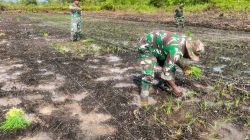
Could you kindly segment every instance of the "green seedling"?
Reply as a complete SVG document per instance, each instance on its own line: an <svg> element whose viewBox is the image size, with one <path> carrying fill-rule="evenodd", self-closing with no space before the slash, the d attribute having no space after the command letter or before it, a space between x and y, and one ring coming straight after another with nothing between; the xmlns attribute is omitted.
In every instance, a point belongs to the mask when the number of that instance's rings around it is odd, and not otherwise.
<svg viewBox="0 0 250 140"><path fill-rule="evenodd" d="M84 40L83 39L82 43L90 43L94 41L94 39L90 38L88 38Z"/></svg>
<svg viewBox="0 0 250 140"><path fill-rule="evenodd" d="M185 115L185 119L189 119L193 117L192 116L191 112L186 112Z"/></svg>
<svg viewBox="0 0 250 140"><path fill-rule="evenodd" d="M64 55L68 52L69 52L69 49L65 47L57 47L56 50L60 53Z"/></svg>
<svg viewBox="0 0 250 140"><path fill-rule="evenodd" d="M207 110L209 106L207 101L204 101L201 105L202 110L205 111Z"/></svg>
<svg viewBox="0 0 250 140"><path fill-rule="evenodd" d="M6 131L12 131L18 129L23 129L30 125L32 123L25 118L25 114L23 110L21 109L14 108L10 109L6 114L5 122L1 123L0 129Z"/></svg>
<svg viewBox="0 0 250 140"><path fill-rule="evenodd" d="M190 68L190 73L194 78L199 79L202 75L202 70L200 68L193 66Z"/></svg>
<svg viewBox="0 0 250 140"><path fill-rule="evenodd" d="M232 106L234 104L230 102L226 102L225 105L226 111L230 111L230 110Z"/></svg>
<svg viewBox="0 0 250 140"><path fill-rule="evenodd" d="M176 104L177 102L177 110L181 109L183 105L182 101L178 100L177 100Z"/></svg>
<svg viewBox="0 0 250 140"><path fill-rule="evenodd" d="M5 33L1 32L0 33L0 37L5 36Z"/></svg>
<svg viewBox="0 0 250 140"><path fill-rule="evenodd" d="M240 102L240 97L237 97L235 101L235 106L238 107Z"/></svg>
<svg viewBox="0 0 250 140"><path fill-rule="evenodd" d="M39 34L39 35L43 37L47 37L48 35L49 34L44 31L40 31Z"/></svg>
<svg viewBox="0 0 250 140"><path fill-rule="evenodd" d="M247 126L250 127L250 118L247 122Z"/></svg>
<svg viewBox="0 0 250 140"><path fill-rule="evenodd" d="M192 33L191 31L187 31L186 34L188 37L191 37Z"/></svg>
<svg viewBox="0 0 250 140"><path fill-rule="evenodd" d="M165 114L170 115L172 113L173 109L173 101L174 100L170 99L164 103L161 107L163 110Z"/></svg>

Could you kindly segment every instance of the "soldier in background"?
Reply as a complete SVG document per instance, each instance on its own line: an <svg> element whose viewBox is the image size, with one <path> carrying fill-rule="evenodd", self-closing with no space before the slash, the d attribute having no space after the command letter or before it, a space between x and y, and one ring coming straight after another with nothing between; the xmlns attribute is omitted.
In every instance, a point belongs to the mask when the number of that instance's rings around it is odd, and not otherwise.
<svg viewBox="0 0 250 140"><path fill-rule="evenodd" d="M72 41L76 41L80 38L81 32L81 9L79 5L79 1L77 0L73 1L72 3L70 3L69 7L71 15L71 35L70 40Z"/></svg>
<svg viewBox="0 0 250 140"><path fill-rule="evenodd" d="M175 10L175 14L174 17L176 21L176 27L179 28L177 27L182 26L183 29L184 27L184 20L183 9L184 5L182 4L180 4L178 8Z"/></svg>

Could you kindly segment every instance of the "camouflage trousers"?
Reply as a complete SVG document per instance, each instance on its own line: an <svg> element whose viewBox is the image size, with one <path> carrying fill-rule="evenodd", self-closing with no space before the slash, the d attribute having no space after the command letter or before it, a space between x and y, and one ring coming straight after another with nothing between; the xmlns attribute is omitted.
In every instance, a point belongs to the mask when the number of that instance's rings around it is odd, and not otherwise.
<svg viewBox="0 0 250 140"><path fill-rule="evenodd" d="M140 54L141 60L140 65L141 63L142 71L143 75L142 80L141 82L142 86L147 85L151 85L156 75L161 76L159 77L165 80L174 80L175 76L175 72L176 70L174 66L173 67L171 70L164 68L170 64L165 64L164 59L163 61L158 59L153 55L149 53L142 53Z"/></svg>
<svg viewBox="0 0 250 140"><path fill-rule="evenodd" d="M71 20L71 38L70 36L71 41L75 41L79 39L81 34L81 23L82 25L81 21L81 17L73 17L72 15Z"/></svg>
<svg viewBox="0 0 250 140"><path fill-rule="evenodd" d="M181 17L176 17L175 20L176 20L176 24L177 28L180 26L182 26L183 29L184 25L184 17L183 16Z"/></svg>

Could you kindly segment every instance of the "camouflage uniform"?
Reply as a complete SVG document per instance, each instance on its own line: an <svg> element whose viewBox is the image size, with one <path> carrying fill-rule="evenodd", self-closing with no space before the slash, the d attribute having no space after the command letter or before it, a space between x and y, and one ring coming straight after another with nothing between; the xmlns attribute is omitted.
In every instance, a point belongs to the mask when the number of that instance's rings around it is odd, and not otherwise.
<svg viewBox="0 0 250 140"><path fill-rule="evenodd" d="M177 27L181 25L183 28L184 26L184 21L183 8L180 7L176 9L175 12L175 17L174 15L175 18Z"/></svg>
<svg viewBox="0 0 250 140"><path fill-rule="evenodd" d="M69 11L71 12L71 28L70 26L71 30L71 38L69 38L73 41L78 40L76 39L80 38L81 30L81 11L79 10L73 10ZM69 4L72 6L75 6L75 4L73 3Z"/></svg>
<svg viewBox="0 0 250 140"><path fill-rule="evenodd" d="M155 72L161 74L161 78L165 80L174 80L175 72L176 68L175 67L175 63L182 58L184 53L185 47L185 43L187 39L191 41L191 39L186 36L182 34L165 31L155 31L157 32L152 32L148 34L143 38L140 40L139 53L140 51L141 64L144 76L143 75L141 83L143 89L143 85L144 86L148 87L152 82L155 76ZM159 63L163 62L163 64L162 65Z"/></svg>

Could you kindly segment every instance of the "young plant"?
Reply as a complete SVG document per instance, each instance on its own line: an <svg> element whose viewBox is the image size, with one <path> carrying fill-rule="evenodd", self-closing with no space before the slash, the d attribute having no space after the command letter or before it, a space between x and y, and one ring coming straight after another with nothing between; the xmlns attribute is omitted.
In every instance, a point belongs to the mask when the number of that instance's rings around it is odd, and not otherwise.
<svg viewBox="0 0 250 140"><path fill-rule="evenodd" d="M202 70L200 68L193 66L190 68L190 73L194 78L199 79L202 75Z"/></svg>
<svg viewBox="0 0 250 140"><path fill-rule="evenodd" d="M32 123L25 118L25 114L23 110L21 109L14 108L10 109L6 114L5 122L1 123L0 129L6 131L12 131L17 129L21 129L25 128L31 124Z"/></svg>
<svg viewBox="0 0 250 140"><path fill-rule="evenodd" d="M162 108L165 114L170 115L172 113L173 109L173 101L171 97L170 99L163 104L161 108Z"/></svg>
<svg viewBox="0 0 250 140"><path fill-rule="evenodd" d="M5 36L5 33L1 32L0 33L0 37Z"/></svg>
<svg viewBox="0 0 250 140"><path fill-rule="evenodd" d="M237 97L235 101L235 106L238 107L240 102L240 97Z"/></svg>
<svg viewBox="0 0 250 140"><path fill-rule="evenodd" d="M39 35L43 37L47 37L48 36L48 32L47 34L46 32L41 30L39 33Z"/></svg>
<svg viewBox="0 0 250 140"><path fill-rule="evenodd" d="M82 43L90 43L94 41L94 39L90 38L88 38L84 40L83 39Z"/></svg>

